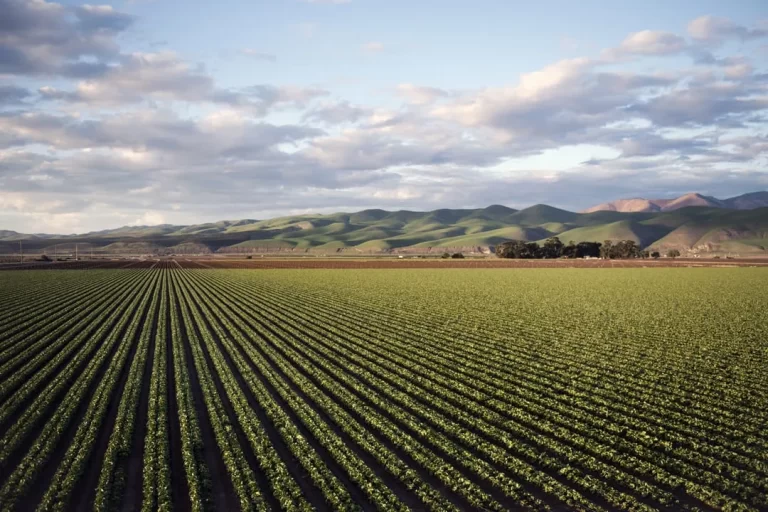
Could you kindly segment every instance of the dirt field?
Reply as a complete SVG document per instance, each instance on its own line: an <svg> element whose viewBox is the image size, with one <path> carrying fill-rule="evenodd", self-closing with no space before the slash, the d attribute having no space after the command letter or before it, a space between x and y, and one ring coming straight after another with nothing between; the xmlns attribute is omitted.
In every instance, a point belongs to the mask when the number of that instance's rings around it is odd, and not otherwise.
<svg viewBox="0 0 768 512"><path fill-rule="evenodd" d="M111 260L52 262L39 262L0 264L0 270L62 270L175 268L192 269L403 269L436 268L652 268L675 267L757 267L768 266L768 260L764 259L653 259L620 260L584 259L531 260L466 258L462 260L422 259L398 259L294 258L262 258L251 260L225 259L185 259L181 258L169 259L165 258L149 260Z"/></svg>
<svg viewBox="0 0 768 512"><path fill-rule="evenodd" d="M154 268L161 262L158 260L136 260L132 261L128 260L94 260L92 261L75 261L53 262L46 262L34 261L22 263L6 263L0 264L0 270L81 270L104 269L121 269L130 268L134 269L145 268Z"/></svg>
<svg viewBox="0 0 768 512"><path fill-rule="evenodd" d="M587 260L525 260L503 259L469 259L459 260L419 259L389 260L385 259L371 260L312 259L298 260L258 259L260 260L232 260L228 261L214 260L178 261L184 268L196 268L191 265L200 265L212 268L266 269L377 269L430 268L621 268L652 267L733 266L768 266L768 260L702 260L698 259L656 260L603 260L599 259Z"/></svg>

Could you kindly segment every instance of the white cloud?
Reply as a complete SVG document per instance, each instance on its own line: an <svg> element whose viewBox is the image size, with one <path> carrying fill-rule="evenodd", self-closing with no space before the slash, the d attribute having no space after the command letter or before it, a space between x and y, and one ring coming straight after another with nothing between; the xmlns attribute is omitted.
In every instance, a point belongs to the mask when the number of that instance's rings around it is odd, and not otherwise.
<svg viewBox="0 0 768 512"><path fill-rule="evenodd" d="M139 53L123 56L119 65L113 65L104 75L88 80L80 81L74 90L61 90L45 85L37 91L43 99L83 104L91 107L120 106L151 101L182 102L223 104L249 111L252 115L265 116L272 108L283 108L289 106L304 107L315 98L326 96L328 92L322 89L291 86L255 85L239 90L222 89L217 87L212 76L200 66L193 66L172 52Z"/></svg>
<svg viewBox="0 0 768 512"><path fill-rule="evenodd" d="M327 124L334 124L353 123L370 114L370 110L363 107L355 106L345 101L328 101L320 104L306 112L303 116L303 120L308 121L320 122Z"/></svg>
<svg viewBox="0 0 768 512"><path fill-rule="evenodd" d="M610 98L604 95L600 97L594 96L599 86L595 75L591 72L595 65L594 61L584 58L562 60L541 70L521 75L517 85L498 88L492 88L468 95L435 107L432 112L437 117L470 126L492 126L511 129L516 125L522 130L528 130L536 125L541 125L548 118L558 117L565 121L564 113L594 110L596 114L607 109Z"/></svg>
<svg viewBox="0 0 768 512"><path fill-rule="evenodd" d="M686 48L686 43L683 38L672 33L659 31L646 30L630 34L617 49L620 54L641 55L667 55L679 53Z"/></svg>
<svg viewBox="0 0 768 512"><path fill-rule="evenodd" d="M140 217L134 220L130 225L139 226L151 226L160 225L166 223L164 215L162 213L155 211L147 211Z"/></svg>
<svg viewBox="0 0 768 512"><path fill-rule="evenodd" d="M635 32L595 58L582 57L558 61L513 78L508 84L476 90L458 90L408 82L375 93L389 93L384 107L348 100L317 86L280 85L259 83L236 89L222 87L208 70L173 52L121 53L117 38L133 21L108 7L67 8L46 2L14 3L21 24L47 41L63 38L63 48L53 48L30 37L0 33L0 71L13 76L0 91L0 225L11 228L27 225L28 231L97 229L122 224L188 223L204 219L261 217L300 210L385 207L481 206L496 202L522 206L541 200L565 207L583 207L614 197L649 193L660 187L714 189L720 183L737 193L767 183L763 165L768 149L762 129L768 109L766 82L749 47L744 55L712 54L714 44L730 37L744 40L761 36L761 29L746 29L723 19L706 18L692 21L688 40L674 33L646 30ZM648 59L667 54L691 61L662 73L646 73ZM563 157L563 149L586 145L597 149L580 160ZM239 52L252 59L274 61L274 55L247 48ZM1 62L4 56L18 44L25 60ZM542 155L554 155L545 166L525 167L525 162ZM362 48L373 53L388 48L373 40ZM316 24L296 26L308 36L315 34Z"/></svg>
<svg viewBox="0 0 768 512"><path fill-rule="evenodd" d="M78 85L76 93L79 99L87 103L122 103L142 100L151 97L159 99L171 99L192 101L205 99L214 92L214 80L200 68L196 68L184 61L174 52L162 52L160 53L135 53L125 58L120 66L114 67L102 77L82 82Z"/></svg>
<svg viewBox="0 0 768 512"><path fill-rule="evenodd" d="M396 90L399 95L404 97L410 102L417 105L422 105L431 103L442 97L446 97L449 95L447 91L439 88L424 86L419 86L408 83L406 84L401 84L396 87Z"/></svg>
<svg viewBox="0 0 768 512"><path fill-rule="evenodd" d="M760 38L768 36L768 29L761 27L752 29L739 25L728 18L711 16L707 15L695 19L688 24L688 32L692 38L702 42L717 44L728 38L734 38L745 40Z"/></svg>
<svg viewBox="0 0 768 512"><path fill-rule="evenodd" d="M742 59L738 59L726 64L724 68L724 73L726 77L734 79L743 79L751 75L754 69L750 63Z"/></svg>

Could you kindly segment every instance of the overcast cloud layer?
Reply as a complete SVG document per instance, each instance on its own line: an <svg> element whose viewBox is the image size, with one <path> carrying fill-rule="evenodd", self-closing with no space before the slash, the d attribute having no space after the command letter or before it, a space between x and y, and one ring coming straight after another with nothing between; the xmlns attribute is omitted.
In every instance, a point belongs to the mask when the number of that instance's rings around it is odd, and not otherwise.
<svg viewBox="0 0 768 512"><path fill-rule="evenodd" d="M46 1L0 0L0 228L28 232L81 232L129 224L192 223L230 218L260 218L298 212L353 210L372 207L420 209L486 206L495 202L521 208L539 202L577 210L607 200L638 195L663 197L695 190L723 197L768 188L766 169L768 96L768 24L742 26L728 19L704 15L691 19L685 32L670 33L643 26L608 47L593 49L510 77L506 85L471 90L411 82L370 91L371 97L385 95L388 101L356 102L327 87L292 83L255 83L229 88L207 67L170 48L141 53L124 48L122 41L138 31L142 19L107 5L63 5ZM279 52L240 47L235 53L246 61L268 66L285 64ZM386 42L370 40L358 48L369 59L391 52ZM318 9L351 9L357 0L305 0ZM322 38L308 24L303 29L305 37Z"/></svg>

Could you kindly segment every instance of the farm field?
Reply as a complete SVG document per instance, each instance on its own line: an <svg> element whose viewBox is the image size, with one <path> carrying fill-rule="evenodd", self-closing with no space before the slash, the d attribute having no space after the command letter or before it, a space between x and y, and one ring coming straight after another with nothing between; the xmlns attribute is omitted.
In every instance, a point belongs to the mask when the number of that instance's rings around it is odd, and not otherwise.
<svg viewBox="0 0 768 512"><path fill-rule="evenodd" d="M3 271L0 283L0 510L595 510L768 510L768 268L548 268L284 269L249 270L197 268L194 261L159 260L143 267L48 271Z"/></svg>
<svg viewBox="0 0 768 512"><path fill-rule="evenodd" d="M759 258L724 259L712 258L610 259L507 259L492 257L472 257L461 259L445 259L433 257L421 259L412 257L404 258L382 257L372 258L332 257L262 257L252 259L216 258L152 258L140 260L110 259L46 262L41 261L19 262L0 264L0 270L82 270L105 269L160 269L164 268L179 269L423 269L528 268L640 268L689 267L768 267L768 260Z"/></svg>

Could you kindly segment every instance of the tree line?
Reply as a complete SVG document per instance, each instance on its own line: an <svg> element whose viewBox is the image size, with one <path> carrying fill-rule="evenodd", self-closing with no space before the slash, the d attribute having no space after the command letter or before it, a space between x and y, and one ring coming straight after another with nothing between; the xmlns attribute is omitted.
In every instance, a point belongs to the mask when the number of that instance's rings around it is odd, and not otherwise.
<svg viewBox="0 0 768 512"><path fill-rule="evenodd" d="M541 246L536 242L530 242L519 240L511 240L498 245L495 250L497 256L501 258L534 259L577 258L590 257L608 259L657 258L661 255L658 251L643 250L637 243L631 240L596 242L582 242L576 243L572 241L565 245L558 237L550 237ZM680 252L675 249L668 251L667 256L673 258L680 256Z"/></svg>

